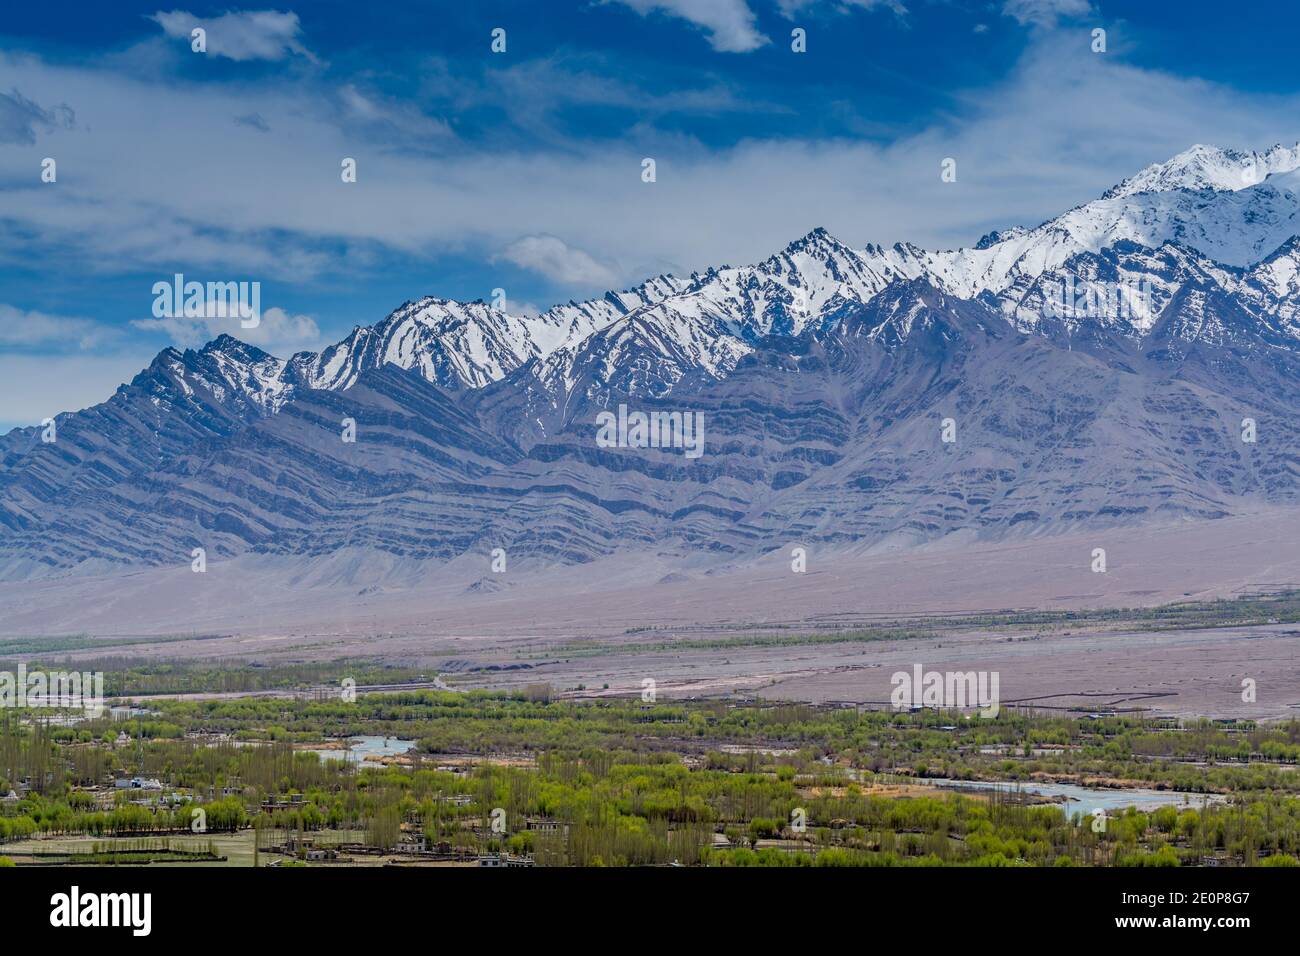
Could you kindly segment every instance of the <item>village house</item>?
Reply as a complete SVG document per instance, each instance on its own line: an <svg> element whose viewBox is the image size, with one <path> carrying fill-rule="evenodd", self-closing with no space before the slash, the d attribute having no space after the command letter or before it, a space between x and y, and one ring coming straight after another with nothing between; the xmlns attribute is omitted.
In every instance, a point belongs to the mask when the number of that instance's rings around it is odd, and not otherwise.
<svg viewBox="0 0 1300 956"><path fill-rule="evenodd" d="M525 825L526 829L542 833L551 833L560 832L564 825L561 821L548 818L537 818L527 820Z"/></svg>

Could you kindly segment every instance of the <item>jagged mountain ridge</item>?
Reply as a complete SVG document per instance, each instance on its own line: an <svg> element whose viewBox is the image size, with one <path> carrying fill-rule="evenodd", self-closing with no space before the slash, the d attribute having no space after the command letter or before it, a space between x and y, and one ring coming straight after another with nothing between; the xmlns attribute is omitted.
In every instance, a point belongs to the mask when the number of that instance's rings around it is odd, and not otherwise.
<svg viewBox="0 0 1300 956"><path fill-rule="evenodd" d="M486 305L429 298L411 302L331 348L282 361L224 335L197 352L169 349L104 405L59 418L59 443L44 446L33 428L0 439L0 575L26 576L61 569L171 562L185 542L225 557L248 553L323 557L357 550L403 560L443 560L491 541L540 558L581 561L619 548L661 546L753 554L791 537L839 543L923 540L952 532L1016 533L1156 515L1218 516L1248 501L1292 500L1297 472L1294 445L1278 428L1296 404L1300 243L1292 234L1255 260L1220 262L1186 241L1194 216L1230 217L1236 249L1261 249L1288 228L1297 202L1290 186L1299 149L1252 154L1261 176L1235 189L1226 171L1244 155L1198 147L1119 184L1104 197L1041 226L991 234L972 249L933 254L907 244L854 250L819 228L754 266L711 268L686 280L663 275L629 291L523 318ZM711 424L707 458L690 464L676 454L593 448L591 420L623 399L648 407L700 409ZM1136 315L1050 315L1051 288L1068 280L1081 289L1147 284L1151 308ZM1270 423L1265 454L1242 446L1235 430L1248 415ZM945 414L960 420L964 454L933 446L936 423ZM359 422L360 444L335 448L342 417ZM1142 231L1124 217L1144 209Z"/></svg>
<svg viewBox="0 0 1300 956"><path fill-rule="evenodd" d="M458 394L392 365L366 370L350 390L304 390L277 415L259 417L241 430L205 439L161 466L77 495L0 543L0 575L23 576L90 563L86 569L186 562L195 546L217 559L248 554L299 561L324 580L374 583L419 566L501 546L517 561L584 561L622 549L645 548L743 557L791 543L824 546L912 544L947 534L1050 533L1159 517L1218 518L1245 502L1294 501L1300 476L1300 449L1283 422L1300 400L1300 355L1267 345L1249 312L1228 315L1237 335L1224 344L1184 338L1200 307L1192 290L1181 291L1143 343L1109 329L1088 349L1063 349L1048 337L1017 331L988 303L958 299L920 279L897 283L827 328L811 327L786 341L767 336L724 378L698 382L688 402L707 421L706 455L691 461L680 450L599 447L591 419L583 416L524 451L503 437ZM1263 436L1258 446L1242 446L1237 429L1245 415L1257 416ZM940 422L949 415L957 421L957 442L940 442ZM681 408L680 397L640 399L641 408ZM340 441L339 423L356 422L357 442Z"/></svg>

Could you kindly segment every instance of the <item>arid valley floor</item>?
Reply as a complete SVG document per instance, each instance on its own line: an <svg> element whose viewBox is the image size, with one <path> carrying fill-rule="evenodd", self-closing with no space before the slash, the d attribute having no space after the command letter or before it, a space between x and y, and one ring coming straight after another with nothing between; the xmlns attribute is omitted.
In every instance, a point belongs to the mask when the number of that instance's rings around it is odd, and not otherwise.
<svg viewBox="0 0 1300 956"><path fill-rule="evenodd" d="M913 667L1000 671L1002 701L1043 709L1143 710L1156 715L1281 719L1300 708L1300 626L1267 621L1145 621L1139 609L1284 591L1300 582L1300 517L1292 510L1210 521L991 542L953 541L883 553L808 553L806 573L793 573L788 548L746 565L726 566L666 554L653 559L615 556L579 566L541 568L527 564L493 575L487 556L469 556L397 584L372 585L339 554L288 577L277 567L250 559L212 564L204 575L186 567L119 577L63 577L0 585L5 634L51 648L75 634L89 637L64 644L70 662L109 655L279 663L364 658L437 671L450 686L512 689L543 682L570 697L634 696L649 677L664 697L755 697L802 701L888 702L891 673ZM1257 681L1258 700L1242 702L1242 679ZM1108 552L1104 574L1090 568L1095 546Z"/></svg>

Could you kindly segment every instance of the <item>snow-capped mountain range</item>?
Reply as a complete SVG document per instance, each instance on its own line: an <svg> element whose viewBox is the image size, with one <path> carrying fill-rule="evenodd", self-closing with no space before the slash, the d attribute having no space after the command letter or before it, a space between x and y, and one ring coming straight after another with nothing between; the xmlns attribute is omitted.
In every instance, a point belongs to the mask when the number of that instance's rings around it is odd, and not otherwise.
<svg viewBox="0 0 1300 956"><path fill-rule="evenodd" d="M1033 228L1015 227L986 236L975 247L931 252L906 243L852 249L819 227L757 265L711 268L686 279L662 274L634 288L585 302L558 305L537 316L509 313L480 301L464 303L429 296L404 304L377 324L357 328L342 341L318 353L300 353L283 362L259 352L254 358L227 336L208 346L208 369L191 371L214 389L240 392L264 411L274 412L300 388L346 389L355 383L362 370L388 364L417 371L428 381L453 390L481 388L532 362L536 379L562 391L599 355L598 379L639 387L628 358L649 348L668 366L668 380L642 375L644 386L661 393L690 370L722 378L765 336L799 336L806 328L831 324L847 309L866 303L895 281L923 278L960 299L992 294L1015 327L1032 332L1040 326L1042 276L1059 283L1066 274L1096 282L1153 283L1156 309L1133 320L1131 332L1139 336L1153 326L1160 309L1187 281L1212 282L1262 316L1272 316L1289 337L1300 338L1300 225L1300 144L1246 152L1199 145L1126 179L1096 199ZM1094 257L1116 246L1149 250L1147 255L1129 253L1109 276Z"/></svg>
<svg viewBox="0 0 1300 956"><path fill-rule="evenodd" d="M320 556L359 546L415 560L451 558L490 541L551 559L582 560L620 548L673 545L735 553L766 549L792 537L845 543L924 540L954 531L1036 533L1168 514L1209 518L1246 505L1300 498L1300 443L1288 425L1300 400L1300 155L1300 145L1252 153L1198 146L1123 181L1099 198L1033 228L1011 227L962 250L928 251L905 243L852 249L819 227L760 263L650 279L638 287L526 317L479 302L419 298L322 351L278 359L225 335L197 351L170 349L99 407L58 417L58 445L43 444L35 428L0 436L0 576L167 561L194 545L226 557L253 552ZM594 447L590 425L597 411L624 402L706 412L708 455L689 465L670 455ZM932 425L946 415L961 421L960 443L936 447ZM1244 449L1238 432L1244 417L1261 422L1267 439ZM355 420L366 442L341 444L336 433L343 417ZM1115 289L1142 290L1133 308L1116 308Z"/></svg>

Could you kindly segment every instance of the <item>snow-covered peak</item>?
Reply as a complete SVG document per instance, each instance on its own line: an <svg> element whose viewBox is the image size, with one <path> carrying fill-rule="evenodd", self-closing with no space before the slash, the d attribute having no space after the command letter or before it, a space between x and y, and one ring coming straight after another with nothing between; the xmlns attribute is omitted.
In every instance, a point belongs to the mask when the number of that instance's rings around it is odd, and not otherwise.
<svg viewBox="0 0 1300 956"><path fill-rule="evenodd" d="M853 254L853 250L830 233L824 227L818 226L805 235L789 243L782 252L772 257L769 262L783 255L788 256L805 255L822 261Z"/></svg>
<svg viewBox="0 0 1300 956"><path fill-rule="evenodd" d="M687 281L662 274L634 288L586 302L560 304L538 315L514 314L482 301L462 302L430 296L406 303L372 326L358 326L347 338L317 354L307 352L293 357L294 377L309 387L321 389L346 389L353 384L364 370L390 364L419 372L425 379L448 389L479 388L503 378L532 359L541 359L561 349L570 348L638 308L649 306L686 288Z"/></svg>
<svg viewBox="0 0 1300 956"><path fill-rule="evenodd" d="M1080 252L1098 253L1126 240L1154 249L1170 241L1194 249L1218 263L1245 268L1259 262L1300 231L1300 148L1278 147L1259 153L1196 146L1165 163L1155 165L1109 191L1103 198L1089 202L1031 229L1016 228L989 234L974 247L929 254L926 267L947 290L970 299L987 290L997 294L1021 281L1061 267Z"/></svg>
<svg viewBox="0 0 1300 956"><path fill-rule="evenodd" d="M244 395L265 414L274 413L292 397L293 387L285 379L286 362L257 348L242 342L227 334L223 334L205 346L199 354L202 360L197 367L216 373L207 377L207 384L218 394L227 388Z"/></svg>
<svg viewBox="0 0 1300 956"><path fill-rule="evenodd" d="M871 246L859 253L819 227L756 265L712 269L694 276L690 287L648 308L647 314L658 315L673 324L701 322L714 333L748 341L767 335L796 335L847 303L867 301L894 280L917 277L925 268L918 250L900 245L887 249Z"/></svg>
<svg viewBox="0 0 1300 956"><path fill-rule="evenodd" d="M148 367L133 379L132 385L143 389L159 401L196 403L200 401L199 393L204 393L217 403L251 416L275 414L293 396L294 386L286 374L287 362L223 333L197 351L190 349L183 351L170 347L162 350Z"/></svg>
<svg viewBox="0 0 1300 956"><path fill-rule="evenodd" d="M1228 149L1198 144L1164 162L1153 164L1107 191L1102 198L1108 199L1152 192L1166 192L1174 190L1207 190L1233 192L1264 182L1271 174L1289 172L1300 168L1300 144L1290 147L1276 145L1266 151Z"/></svg>

